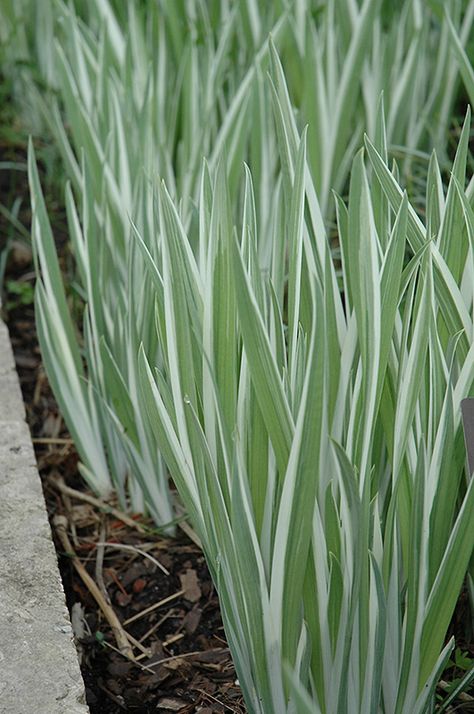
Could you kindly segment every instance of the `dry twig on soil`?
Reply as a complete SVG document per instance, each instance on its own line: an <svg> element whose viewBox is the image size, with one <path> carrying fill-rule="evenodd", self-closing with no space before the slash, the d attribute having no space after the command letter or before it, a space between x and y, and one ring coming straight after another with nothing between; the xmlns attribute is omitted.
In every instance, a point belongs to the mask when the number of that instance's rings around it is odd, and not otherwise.
<svg viewBox="0 0 474 714"><path fill-rule="evenodd" d="M51 476L50 479L53 486L62 493L71 497L88 503L96 507L106 513L109 513L122 522L138 531L139 533L144 534L145 530L142 525L126 514L101 500L89 494L78 491L69 487L59 475Z"/></svg>
<svg viewBox="0 0 474 714"><path fill-rule="evenodd" d="M68 521L63 515L56 515L53 520L53 524L55 528L59 539L66 552L71 558L73 564L76 570L89 591L96 601L108 622L111 628L120 651L125 656L132 661L136 660L129 642L129 638L112 607L106 600L102 592L87 571L77 556L69 539L67 532Z"/></svg>

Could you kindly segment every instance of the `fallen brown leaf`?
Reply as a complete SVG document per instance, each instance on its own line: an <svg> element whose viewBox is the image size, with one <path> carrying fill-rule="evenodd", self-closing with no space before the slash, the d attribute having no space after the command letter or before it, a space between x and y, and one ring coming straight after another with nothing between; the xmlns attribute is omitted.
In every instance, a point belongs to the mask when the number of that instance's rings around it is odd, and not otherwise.
<svg viewBox="0 0 474 714"><path fill-rule="evenodd" d="M185 573L180 575L181 587L184 591L184 598L190 602L196 602L200 599L202 594L200 586L198 580L196 572L194 569L188 569Z"/></svg>
<svg viewBox="0 0 474 714"><path fill-rule="evenodd" d="M194 633L199 625L201 618L201 610L194 608L187 613L183 619L183 625L188 635Z"/></svg>

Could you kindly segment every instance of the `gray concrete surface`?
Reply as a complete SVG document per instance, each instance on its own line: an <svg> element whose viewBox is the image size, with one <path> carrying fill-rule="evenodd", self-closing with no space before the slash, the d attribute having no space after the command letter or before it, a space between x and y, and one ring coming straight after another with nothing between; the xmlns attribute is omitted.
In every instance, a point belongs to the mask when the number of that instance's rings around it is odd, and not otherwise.
<svg viewBox="0 0 474 714"><path fill-rule="evenodd" d="M14 364L7 329L0 320L0 714L87 714L89 710L85 703L84 688L72 635L72 629L65 601L41 487L28 427L24 419L25 412Z"/></svg>

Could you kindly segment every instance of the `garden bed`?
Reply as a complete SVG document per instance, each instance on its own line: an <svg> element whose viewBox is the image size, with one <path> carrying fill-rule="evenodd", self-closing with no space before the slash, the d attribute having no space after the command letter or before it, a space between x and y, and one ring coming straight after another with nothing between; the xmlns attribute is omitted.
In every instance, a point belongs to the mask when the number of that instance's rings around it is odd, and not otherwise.
<svg viewBox="0 0 474 714"><path fill-rule="evenodd" d="M333 484L335 491L327 490L328 501L321 529L325 530L323 547L315 539L312 521L318 510L308 510L304 519L304 540L314 556L315 572L326 571L330 561L335 569L325 585L314 583L315 601L326 602L326 595L330 594L327 616L321 615L321 609L313 616L313 601L305 602L308 615L301 615L301 621L294 626L304 633L308 623L313 620L308 642L317 642L327 621L334 626L339 618L342 601L353 599L362 621L374 620L369 651L374 659L366 661L381 661L383 650L376 636L379 623L383 633L386 610L389 621L398 633L402 621L399 638L389 652L395 656L385 659L389 670L393 665L391 680L397 682L400 672L413 673L425 657L421 670L432 667L435 650L438 651L447 629L471 552L467 533L471 513L459 517L461 535L459 538L465 545L458 558L450 545L448 525L445 523L444 544L439 542L437 522L443 524L448 492L452 510L456 509L465 492L461 489L456 502L456 492L446 480L446 474L451 471L451 462L446 470L439 449L430 456L432 466L429 473L419 455L424 453L423 448L410 450L410 472L417 475L419 479L405 479L406 444L426 444L426 454L430 446L438 443L438 434L445 434L446 454L454 449L452 424L448 418L449 410L441 409L435 389L418 392L423 367L423 384L437 385L439 382L449 395L448 371L446 356L461 334L457 331L457 311L453 312L449 307L453 302L462 306L461 315L470 314L472 295L465 305L458 295L458 288L453 293L446 288L446 273L454 259L446 248L446 267L436 251L424 240L432 226L429 220L426 227L414 219L414 208L408 213L404 198L398 207L401 187L392 184L395 181L387 165L378 153L376 147L367 141L366 152L382 188L394 205L389 210L394 221L390 242L383 242L387 237L384 213L374 209L378 206L378 183L370 195L364 196L368 177L360 154L355 161L349 199L349 231L345 231L344 219L338 223L342 260L336 267L347 273L342 304L335 272L328 285L316 281L321 295L331 294L339 308L339 328L344 331L350 327L344 316L354 311L361 346L369 339L380 353L376 371L367 370L367 384L371 383L376 398L364 402L360 385L349 375L362 374L371 361L366 361L361 347L361 355L354 349L350 361L341 347L347 341L330 339L331 325L335 334L336 312L333 313L329 300L325 307L324 361L347 366L347 380L340 383L345 390L348 384L347 401L356 404L360 398L360 414L367 408L367 417L359 421L361 443L373 443L372 420L381 427L377 442L386 459L388 452L388 442L395 433L397 459L393 455L374 480L374 487L381 484L379 502L372 501L370 527L379 531L370 546L372 554L383 545L389 555L378 553L378 565L370 571L371 593L360 590L356 577L354 583L340 578L345 595L339 592L335 552L340 560L340 574L347 572L347 563L353 563L352 550L345 552L341 545L358 541L367 524L359 518L361 513L370 513L370 489L363 489L366 510L344 504L352 504L354 478L373 479L368 467L379 462L380 449L369 454L363 450L361 461L352 448L352 425L347 435L354 464L350 465L350 479L344 474L348 464L343 459ZM6 284L6 308L31 431L56 544L91 712L244 712L244 705L224 633L217 599L199 543L187 522L179 523L176 538L171 538L141 516L121 512L117 501L98 501L78 477L78 458L55 401L52 399L37 347L32 305L34 276L29 246L29 204L26 181L20 193L23 192L24 202L18 224L26 238L25 244L12 243ZM240 375L249 367L249 378L241 381L242 390L238 390L242 405L248 402L263 435L261 439L253 439L253 424L244 411L230 412L222 422L227 436L219 446L226 455L238 423L243 444L249 443L252 467L247 475L244 468L241 494L229 510L232 516L215 531L199 526L213 568L221 567L221 551L227 560L225 573L231 573L227 582L221 580L223 603L234 598L234 593L241 591L243 607L228 611L229 621L235 616L233 632L235 651L251 652L253 656L239 660L242 686L246 688L250 708L252 692L257 693L253 706L255 711L283 711L287 704L287 694L282 683L283 669L269 687L264 675L258 682L259 670L271 672L273 659L266 660L273 648L259 648L262 642L273 646L273 614L276 613L276 625L284 631L302 601L302 580L286 602L285 589L300 577L293 566L302 552L300 573L306 566L307 557L301 548L298 533L299 516L293 520L304 504L315 497L313 492L314 476L303 470L303 484L309 499L301 498L301 504L295 496L303 492L293 487L295 512L284 488L278 498L284 494L277 509L270 481L260 483L261 475L271 471L274 477L285 474L284 486L299 475L299 466L288 455L301 453L301 464L316 464L319 455L310 448L319 442L322 433L315 417L326 410L329 413L331 400L327 396L336 384L325 386L320 378L324 372L309 350L304 381L296 357L307 349L298 327L304 321L311 335L321 317L315 294L311 296L312 328L309 330L309 314L301 307L305 302L298 297L298 290L315 276L307 273L304 281L300 270L308 270L313 257L300 264L302 251L308 249L304 239L305 134L291 152L297 171L292 189L288 184L285 190L286 206L300 206L302 222L295 228L296 244L300 248L290 260L288 286L280 278L286 267L281 250L277 261L271 264L281 266L273 272L281 283L279 292L279 317L277 318L282 339L279 349L284 353L287 346L283 337L289 331L289 350L285 364L291 365L288 391L280 383L281 354L268 354L266 364L255 345L271 343L256 297L260 294L258 271L247 270L245 251L239 252L212 267L212 261L221 254L209 252L210 259L196 286L212 285L216 275L214 288L203 290L200 299L205 306L210 303L216 309L217 324L226 325L229 315L224 311L227 304L235 325L238 324L242 334L236 329L225 345L227 357L223 359L222 343L211 338L216 366L223 362L228 380L222 379L222 395L227 396L227 386L232 382L232 392L238 370L234 370L232 360L239 362ZM42 208L41 184L49 191L48 181L36 174L34 155L31 152L29 168L36 212L35 233L41 271L38 314L43 331L46 325L55 336L58 328L59 339L49 341L55 348L48 354L48 343L44 349L45 360L49 360L48 372L60 385L55 391L72 431L75 429L75 408L79 412L81 403L84 376L80 368L75 373L75 364L62 359L64 355L56 347L69 336L62 323L52 324L52 316L60 312L64 317L71 309L74 327L71 322L69 333L75 338L72 340L77 366L82 364L88 341L74 340L87 323L81 318L84 301L103 308L95 293L89 295L76 283L81 267L81 242L76 245L76 266L68 243L68 232L64 225L61 200L54 202L46 195L47 211L53 223L61 271L57 265L46 213ZM121 388L107 406L115 408L115 402L132 406L134 415L141 424L142 408L150 433L161 423L161 439L147 444L148 453L157 454L157 443L166 456L169 423L181 416L173 407L182 405L182 396L199 418L202 404L207 417L207 405L215 404L209 380L202 382L200 369L194 370L195 365L201 365L202 354L196 349L190 357L186 338L169 331L167 349L159 353L165 356L165 372L174 386L173 399L168 399L169 413L164 414L163 397L158 393L158 386L163 386L164 401L169 397L166 385L157 385L151 367L154 363L141 351L137 365L129 355L138 355L139 341L127 344L125 366L132 365L136 369L133 394ZM153 263L159 293L166 312L156 312L155 300L147 300L148 310L140 314L143 324L150 326L157 314L168 329L170 315L185 316L191 333L210 337L206 320L202 323L192 301L186 306L177 286L181 285L184 274L187 274L188 263L181 260L179 250L174 254L173 236L179 235L192 252L194 244L177 218L177 210L164 188L160 189L161 208L159 230L162 232L165 250L164 271L171 279L162 295L159 268ZM437 691L430 690L430 698L441 703L440 712L472 711L473 696L465 691L452 694L453 704L442 706L447 695L473 663L472 638L467 631L470 623L469 601L463 592L454 615L448 635L455 635L456 648L445 668ZM206 488L219 480L214 478L215 473L220 479L220 461L206 465L207 470L200 472L199 448L189 462L186 455L173 470L173 458L166 460L191 513L199 524L199 514L192 512L197 502L204 513L212 513L214 517L226 512L221 503L225 503L225 493L221 502L221 483L215 495ZM101 454L105 462L113 457L113 450L107 447L111 441L100 441L98 453L89 448L107 415L106 409L96 422L86 408L81 423L88 423L88 440L81 442L80 434L74 432L82 460L91 475L98 477ZM354 643L360 631L339 623L327 636L333 639L323 663L318 650L312 650L312 676L315 681L322 671L321 679L332 681L332 674L339 666L331 655L346 643ZM321 691L312 693L315 710L316 702L331 701L334 703L325 707L332 711L338 710L334 697L344 697L340 692L350 692L358 670L362 681L365 664L354 646L351 664L340 668L341 680L325 691L323 681L318 684ZM455 214L454 183L447 194L445 206L443 191L429 192L425 213L430 219L445 213L441 225L448 225L452 210ZM397 709L422 711L415 707L416 687L400 681L399 689L386 694L390 688L385 681L384 697L397 699ZM400 546L387 530L392 527L385 518L385 512L391 513L390 499L393 496L389 476L393 467L393 482L404 484L403 493L393 501L397 519L400 517ZM385 402L392 381L404 388L393 397L394 406L399 396L401 408L389 409L393 427L382 428L388 415L375 415L373 404ZM274 57L273 75L280 90L274 99L280 116L293 117L291 105L287 107L284 76L279 74L278 58ZM421 655L419 642L413 643L413 651L409 653L409 648L397 664L395 657L404 652L397 644L405 637L411 616L416 619L417 630L423 628ZM387 246L397 246L393 269L392 311L381 298L385 291L385 269L379 259L384 254L384 266L391 265ZM381 567L392 560L398 601L380 587ZM128 449L132 442L135 421L125 412L118 415L111 428L111 435L119 422ZM105 359L99 374L91 375L89 368L91 395L103 394L104 385L98 378L116 364L104 350ZM469 315L467 331L456 355L458 371L472 362L464 360L465 354L471 355L469 336L473 334ZM353 261L352 244L362 256L366 251L372 255L370 272L348 269L358 261ZM416 419L413 430L410 426L411 416L402 405L416 403L417 415L441 414L439 428L435 419L422 424L421 417ZM275 527L268 528L267 535L255 529L256 521L275 505ZM453 329L450 343L442 329L438 340L431 339L439 315L449 320L446 326ZM409 299L402 288L403 260L418 251L407 267L411 276ZM261 442L278 446L277 464L263 454L263 468L259 459ZM421 552L434 563L441 563L440 577L431 582L426 561L418 561ZM261 568L260 592L245 592L244 584L252 583L259 564L266 563L268 570ZM291 637L282 636L281 664L291 659ZM353 550L357 553L365 553L353 569L355 574L368 567L367 543L362 542L363 550ZM384 360L388 357L384 350L391 340L398 356L387 372ZM423 489L436 483L434 507L428 512L428 501L423 497ZM225 202L218 186L211 200L217 216ZM425 603L413 607L412 584L416 584L416 593L431 594ZM460 137L459 157L468 151L468 121ZM239 509L247 507L247 490L252 493L247 531ZM305 387L312 384L318 399L321 397L320 408L311 405ZM270 594L270 607L274 610L265 610L265 618L259 620L258 605ZM431 540L425 542L425 532L418 517L423 512L423 522L434 526ZM44 147L36 145L40 174L45 173ZM374 686L367 689L367 695L360 698L360 711L364 713L369 692L379 692ZM190 358L181 374L177 366L176 355ZM186 500L186 486L191 484L200 498ZM236 482L231 467L222 483L233 486ZM463 447L457 450L458 475L462 475ZM213 441L213 424L198 424ZM374 284L376 302L365 292L365 284ZM274 560L286 553L284 568L274 568ZM439 281L435 291L429 279L434 264L436 270L433 275ZM301 691L303 694L308 682L308 673L301 674ZM461 159L456 159L457 172L465 184L465 171L460 170ZM376 246L369 239L377 217ZM402 333L398 328L392 334L395 316L404 326ZM107 284L109 276L106 269L96 285ZM88 232L87 245L95 245L96 236ZM365 200L371 205L368 224L360 216L367 218ZM104 313L120 304L113 297ZM363 316L367 313L372 316L369 332ZM332 255L325 254L325 268L332 265ZM264 554L260 546L266 537L270 545ZM291 122L284 128L288 137L294 132ZM65 297L62 292L60 271L67 286ZM201 398L194 401L188 395L195 389ZM141 463L141 452L138 452L136 461L127 458L127 463ZM304 430L293 429L293 415ZM328 442L321 440L318 454L328 447ZM334 541L334 524L343 529ZM420 206L415 208L421 216L424 204L424 190ZM339 422L345 421L345 410L340 406ZM206 226L207 215L202 205L202 225ZM378 142L378 149L384 154L385 139ZM94 215L93 191L88 215ZM161 467L161 462L150 470L154 477ZM7 173L0 177L10 191ZM108 483L108 467L102 472L105 484ZM24 156L19 157L16 165L25 167ZM190 390L185 375L193 373ZM470 509L473 503L473 489L469 487ZM436 629L439 631L439 642L432 641ZM204 255L207 248L204 240L199 254ZM286 157L287 146L283 146L281 159ZM442 232L443 242L449 246L449 239ZM74 382L76 389L69 394L69 385ZM286 231L282 231L280 239L287 241ZM155 506L164 502L162 498L155 498ZM96 260L91 260L91 271L94 273ZM267 365L274 365L268 379ZM218 288L223 299L215 300ZM387 321L378 318L387 311ZM444 366L438 373L435 368L438 363ZM329 469L321 469L321 475L328 475ZM161 523L171 518L169 510ZM333 454L335 465L341 454ZM166 474L162 485L167 493ZM229 288L235 278L237 289ZM93 359L85 360L89 366L95 364ZM378 394L385 379L386 389ZM110 215L104 202L104 216ZM271 571L271 585L265 575ZM18 207L17 198L10 205ZM91 453L99 454L99 458L92 458ZM347 694L348 710L352 707ZM122 473L120 467L111 473ZM427 320L428 316L436 316L435 320ZM101 410L104 402L97 400ZM466 385L460 384L465 395ZM382 681L376 685L382 691ZM387 332L380 327L387 324ZM402 424L402 431L394 428ZM351 230L358 225L362 230ZM189 277L194 287L194 276ZM437 174L441 186L441 173ZM454 270L454 283L458 270ZM454 408L459 414L459 404ZM225 460L226 468L231 458ZM385 708L392 709L385 701ZM71 228L71 216L69 216L69 228ZM425 352L431 356L425 360ZM244 358L250 363L240 362Z"/></svg>
<svg viewBox="0 0 474 714"><path fill-rule="evenodd" d="M32 305L14 304L14 295L10 295L9 325L14 353L50 519L62 514L68 519L70 537L75 553L95 580L104 584L112 607L127 631L140 645L133 646L135 661L130 661L118 651L117 644L103 613L74 567L71 555L55 536L61 574L76 636L76 643L91 714L118 714L124 711L141 713L156 712L229 712L244 713L245 709L223 630L217 598L201 549L181 531L176 539L170 540L154 530L152 522L137 518L126 524L127 515L108 511L90 502L92 496L78 475L76 453L63 422L45 376L37 343ZM474 657L474 645L466 639L464 626L469 616L468 593L462 592L450 629L457 642L457 666L450 669L448 679L460 678ZM10 263L9 276L16 283L28 282L31 273L22 256ZM472 694L464 694L455 711L463 713L474 711ZM105 541L126 547L104 547L97 544ZM150 559L154 558L166 570L167 574Z"/></svg>
<svg viewBox="0 0 474 714"><path fill-rule="evenodd" d="M33 308L10 294L9 327L27 413L50 519L54 523L58 515L67 518L69 538L78 559L109 596L111 607L136 644L131 644L135 661L131 661L118 651L117 643L102 611L74 567L73 560L55 533L55 542L68 605L71 615L91 714L110 714L123 711L138 712L245 712L244 706L224 634L216 595L201 549L181 532L173 541L154 531L151 521L136 520L127 525L117 513L108 512L85 500L93 495L86 491L77 471L77 456L57 408L42 367L35 331ZM9 278L16 284L28 284L30 267L20 260L9 264ZM116 546L104 547L97 544L106 541ZM67 484L74 492L68 491L57 484Z"/></svg>

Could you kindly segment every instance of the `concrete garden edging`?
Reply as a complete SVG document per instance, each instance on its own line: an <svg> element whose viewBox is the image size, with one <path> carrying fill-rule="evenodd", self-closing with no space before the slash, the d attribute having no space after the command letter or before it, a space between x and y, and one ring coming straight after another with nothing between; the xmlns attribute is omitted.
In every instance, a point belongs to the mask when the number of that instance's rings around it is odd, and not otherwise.
<svg viewBox="0 0 474 714"><path fill-rule="evenodd" d="M83 683L73 639L72 629L66 605L40 481L28 427L25 421L25 411L6 326L0 320L0 714L88 714Z"/></svg>

